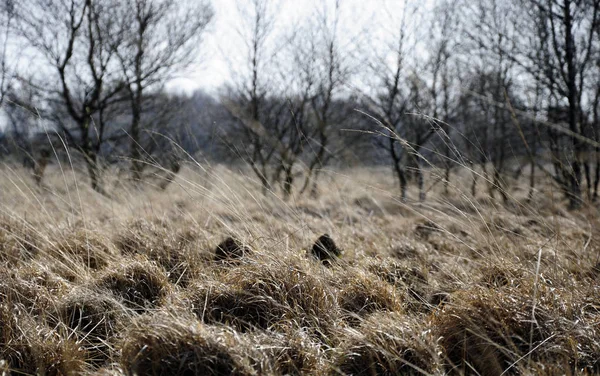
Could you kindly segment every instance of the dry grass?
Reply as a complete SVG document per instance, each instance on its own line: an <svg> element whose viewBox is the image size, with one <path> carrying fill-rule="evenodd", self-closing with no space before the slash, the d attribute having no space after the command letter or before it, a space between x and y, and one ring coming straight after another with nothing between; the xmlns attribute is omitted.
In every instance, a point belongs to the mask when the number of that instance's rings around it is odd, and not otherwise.
<svg viewBox="0 0 600 376"><path fill-rule="evenodd" d="M488 198L483 191L474 199L467 194L470 174L466 171L447 195L433 187L426 202L400 202L391 176L383 170L324 171L320 198L292 197L287 203L273 193L263 197L252 178L219 166L186 169L164 193L148 187L134 189L107 176L110 198L91 192L83 176L66 169L64 174L50 169L45 187L36 187L27 172L5 168L0 183L0 371L9 374L49 374L130 375L155 374L272 375L293 374L328 375L465 374L584 375L600 373L600 230L597 206L571 213L547 183L531 203L519 196L528 190L514 188L512 200L505 204Z"/></svg>
<svg viewBox="0 0 600 376"><path fill-rule="evenodd" d="M119 330L124 328L130 320L131 315L126 311L122 305L108 294L104 294L85 288L75 288L58 302L56 315L49 320L50 325L61 329L70 337L76 341L80 349L86 352L86 361L92 365L100 365L111 359L114 354L114 339Z"/></svg>
<svg viewBox="0 0 600 376"><path fill-rule="evenodd" d="M162 304L170 293L172 287L168 280L166 271L151 261L133 259L135 260L124 260L120 263L116 263L107 267L92 284L99 289L107 291L122 301L122 303L133 310L142 311L155 308Z"/></svg>
<svg viewBox="0 0 600 376"><path fill-rule="evenodd" d="M235 335L203 326L193 318L188 318L183 315L172 315L164 313L157 313L150 316L143 316L136 320L125 335L120 347L121 352L120 361L126 374L135 375L247 375L251 374L250 367L245 364L242 356L235 353Z"/></svg>
<svg viewBox="0 0 600 376"><path fill-rule="evenodd" d="M362 322L356 330L346 329L343 334L340 346L337 350L338 354L334 361L331 373L343 375L399 375L442 374L441 350L430 330L423 322L412 317L397 313L381 313L372 315Z"/></svg>

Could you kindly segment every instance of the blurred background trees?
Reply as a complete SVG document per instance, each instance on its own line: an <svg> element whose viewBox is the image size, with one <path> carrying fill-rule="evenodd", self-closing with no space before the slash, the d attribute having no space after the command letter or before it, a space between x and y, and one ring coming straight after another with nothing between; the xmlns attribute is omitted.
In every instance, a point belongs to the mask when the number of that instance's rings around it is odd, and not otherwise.
<svg viewBox="0 0 600 376"><path fill-rule="evenodd" d="M571 209L597 199L600 180L600 0L436 1L426 4L412 0L393 7L382 1L377 20L364 29L347 27L355 13L349 1L331 0L316 3L306 16L289 21L279 11L285 0L240 0L232 16L239 53L228 57L231 78L216 94L201 92L179 94L165 88L173 79L187 74L196 63L213 58L202 53L217 9L209 1L141 0L35 0L24 2L5 0L1 6L0 53L0 105L3 110L0 143L1 158L31 167L38 182L43 182L43 166L70 155L73 165L83 167L94 190L106 194L101 176L114 168L126 172L133 183L156 181L156 187L166 188L185 162L198 159L247 167L265 193L279 193L284 197L318 195L323 171L333 167L386 166L398 184L398 197L403 200L426 200L426 193L438 184L448 193L455 175L469 176L472 196L483 190L485 195L510 201L512 185L521 178L528 189L528 200L538 192L537 180L546 179L562 191Z"/></svg>
<svg viewBox="0 0 600 376"><path fill-rule="evenodd" d="M141 149L149 150L148 137L143 131L151 126L157 115L156 95L176 70L181 70L195 58L200 39L212 16L211 4L195 1L145 0L126 1L60 0L34 0L30 2L5 3L4 14L14 15L16 26L12 37L31 51L30 61L38 65L43 74L22 75L17 71L19 86L25 90L35 89L40 100L25 105L36 109L40 131L49 132L80 157L86 167L92 188L104 194L101 178L102 165L106 160L106 148L112 144L129 141L128 155L133 180L139 180L148 152L142 154ZM151 114L153 119L143 119L143 113ZM45 149L41 154L49 155Z"/></svg>

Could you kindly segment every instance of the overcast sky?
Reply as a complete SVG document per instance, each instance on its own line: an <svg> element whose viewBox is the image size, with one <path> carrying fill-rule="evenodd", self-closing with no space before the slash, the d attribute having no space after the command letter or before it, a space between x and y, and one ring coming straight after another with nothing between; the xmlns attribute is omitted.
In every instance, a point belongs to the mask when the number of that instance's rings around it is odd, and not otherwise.
<svg viewBox="0 0 600 376"><path fill-rule="evenodd" d="M238 0L213 0L213 4L216 14L209 31L206 35L203 54L199 59L200 63L180 78L175 80L169 84L169 90L190 92L196 89L201 89L213 93L232 77L230 67L234 56L244 55L244 46L237 31L241 22L237 4ZM404 0L341 0L341 16L339 28L345 34L359 33L365 29L373 29L374 25L390 24L390 19L402 12ZM324 7L333 8L335 0L271 0L270 4L277 13L277 30L293 27L295 23L313 15L315 11Z"/></svg>

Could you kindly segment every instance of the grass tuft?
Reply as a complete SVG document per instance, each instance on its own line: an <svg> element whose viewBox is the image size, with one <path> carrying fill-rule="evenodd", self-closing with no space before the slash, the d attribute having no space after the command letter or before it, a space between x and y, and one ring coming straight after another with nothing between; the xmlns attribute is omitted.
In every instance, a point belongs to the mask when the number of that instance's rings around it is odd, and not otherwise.
<svg viewBox="0 0 600 376"><path fill-rule="evenodd" d="M124 336L124 340L120 346L121 354L121 363L127 375L252 375L252 369L244 363L243 358L235 354L225 341L220 340L214 333L194 319L162 313L149 316L145 315L134 321L131 327Z"/></svg>
<svg viewBox="0 0 600 376"><path fill-rule="evenodd" d="M574 302L583 302L582 291L555 288L544 284L535 287L530 279L517 288L487 289L481 287L456 293L452 298L452 304L448 304L433 318L433 327L448 360L451 370L461 373L473 371L482 374L499 375L511 366L526 369L530 361L551 364L569 365L570 372L575 373L585 372L592 373L600 372L600 343L594 340L597 334L597 311L589 312L585 306ZM533 301L534 289L537 297Z"/></svg>
<svg viewBox="0 0 600 376"><path fill-rule="evenodd" d="M109 295L84 288L75 288L58 303L57 310L57 318L65 327L67 334L77 342L81 349L87 352L86 356L87 362L95 366L103 364L114 356L114 339L120 328L124 327L129 320L131 316L123 305Z"/></svg>
<svg viewBox="0 0 600 376"><path fill-rule="evenodd" d="M372 313L380 311L395 312L402 312L402 293L398 291L384 282L379 280L369 273L358 270L349 272L342 280L342 286L338 296L338 301L341 309L345 311L348 320L352 323L356 323L357 318L363 317Z"/></svg>
<svg viewBox="0 0 600 376"><path fill-rule="evenodd" d="M345 331L340 349L330 372L331 375L352 375L361 376L379 375L384 376L401 375L443 374L443 370L440 366L441 362L441 352L432 333L423 322L396 312L375 313L362 321L358 328Z"/></svg>
<svg viewBox="0 0 600 376"><path fill-rule="evenodd" d="M172 288L165 271L154 263L149 261L134 259L122 263L109 265L104 273L99 276L94 284L98 287L112 292L117 298L121 299L126 306L137 311L143 311L149 309L153 309L160 305L164 299L168 296Z"/></svg>

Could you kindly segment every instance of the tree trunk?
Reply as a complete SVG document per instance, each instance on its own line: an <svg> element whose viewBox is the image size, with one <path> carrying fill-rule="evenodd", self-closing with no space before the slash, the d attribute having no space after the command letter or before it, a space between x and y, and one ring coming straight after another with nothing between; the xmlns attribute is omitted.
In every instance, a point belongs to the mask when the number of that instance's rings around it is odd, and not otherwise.
<svg viewBox="0 0 600 376"><path fill-rule="evenodd" d="M48 163L51 155L50 151L46 149L41 149L40 156L37 160L33 158L33 166L34 164L33 172L34 180L39 187L41 185L45 170Z"/></svg>
<svg viewBox="0 0 600 376"><path fill-rule="evenodd" d="M141 127L142 104L142 98L143 94L141 81L136 83L136 90L131 92L132 109L132 119L130 133L131 140L130 147L131 169L132 167L131 175L132 181L136 184L142 181L142 172L144 168L142 160L141 139L140 125Z"/></svg>
<svg viewBox="0 0 600 376"><path fill-rule="evenodd" d="M261 184L261 191L264 196L266 196L271 188L271 186L267 177L257 166L252 160L250 164L250 165L256 176L258 177Z"/></svg>
<svg viewBox="0 0 600 376"><path fill-rule="evenodd" d="M169 165L165 175L163 179L159 185L160 190L165 190L168 186L175 178L179 172L181 168L181 162L175 157L174 157L169 161Z"/></svg>
<svg viewBox="0 0 600 376"><path fill-rule="evenodd" d="M529 190L527 198L527 202L530 202L533 198L534 191L535 187L535 162L531 161L529 185Z"/></svg>
<svg viewBox="0 0 600 376"><path fill-rule="evenodd" d="M419 162L417 162L416 167L416 173L417 181L419 192L419 201L423 202L424 200L425 202L426 194L424 190L424 178L422 169Z"/></svg>
<svg viewBox="0 0 600 376"><path fill-rule="evenodd" d="M600 181L600 154L598 149L596 149L596 158L594 179L593 188L593 195L592 200L596 202L598 195L598 188Z"/></svg>
<svg viewBox="0 0 600 376"><path fill-rule="evenodd" d="M91 186L93 190L104 195L107 195L103 188L101 184L100 177L97 155L92 151L87 150L84 154L85 154L85 159L88 172L90 179Z"/></svg>
<svg viewBox="0 0 600 376"><path fill-rule="evenodd" d="M507 202L508 200L508 196L506 191L505 186L501 177L500 171L498 169L494 169L494 173L493 184L495 190L499 192L502 198L503 202Z"/></svg>
<svg viewBox="0 0 600 376"><path fill-rule="evenodd" d="M309 166L309 170L304 183L300 191L300 194L303 194L310 185L311 187L310 195L314 197L317 192L317 179L321 169L323 165L323 159L325 155L327 142L328 142L327 137L324 133L321 133L320 140L320 145L317 154Z"/></svg>
<svg viewBox="0 0 600 376"><path fill-rule="evenodd" d="M582 203L582 198L580 182L581 180L582 174L580 162L576 160L574 160L571 165L572 173L570 180L570 188L568 197L569 199L569 208L574 210L580 208Z"/></svg>
<svg viewBox="0 0 600 376"><path fill-rule="evenodd" d="M591 190L592 186L591 173L591 168L589 162L589 160L585 160L583 163L584 174L586 183L585 185L586 187L586 196L588 200L591 200L592 191Z"/></svg>
<svg viewBox="0 0 600 376"><path fill-rule="evenodd" d="M445 195L448 195L449 194L449 190L450 174L451 167L449 162L446 162L445 174L444 181L444 191Z"/></svg>
<svg viewBox="0 0 600 376"><path fill-rule="evenodd" d="M495 199L493 183L492 180L489 175L486 164L486 160L484 156L482 155L481 167L482 169L483 175L488 192L488 194L491 199Z"/></svg>
<svg viewBox="0 0 600 376"><path fill-rule="evenodd" d="M401 155L396 151L395 146L396 140L392 138L389 138L389 147L390 155L392 159L392 165L396 176L398 180L401 196L401 201L405 203L407 196L406 197L407 184L407 178L405 170L401 167Z"/></svg>
<svg viewBox="0 0 600 376"><path fill-rule="evenodd" d="M569 127L572 132L579 134L578 123L579 108L578 97L578 90L583 88L577 88L577 73L576 60L575 41L573 33L573 17L570 1L565 1L563 8L563 12L565 31L565 56L567 68L567 82L569 109L568 113ZM569 189L569 209L578 209L581 205L581 188L580 184L582 176L582 172L580 160L580 154L582 146L577 138L571 136L573 159L570 166L571 169Z"/></svg>
<svg viewBox="0 0 600 376"><path fill-rule="evenodd" d="M414 172L414 176L416 180L419 193L419 201L424 202L426 197L426 194L424 190L424 177L418 153L421 147L417 145L414 152L416 154L411 154L411 158L412 162L411 164Z"/></svg>
<svg viewBox="0 0 600 376"><path fill-rule="evenodd" d="M141 176L142 168L141 161L140 138L139 125L140 121L139 114L134 113L132 121L130 133L131 140L130 145L131 173L131 177L133 182L137 183L141 181Z"/></svg>
<svg viewBox="0 0 600 376"><path fill-rule="evenodd" d="M472 172L471 194L472 197L476 197L477 184L477 180L478 176L475 170L475 165L474 167L473 163L470 163L470 168Z"/></svg>
<svg viewBox="0 0 600 376"><path fill-rule="evenodd" d="M321 168L320 168L316 170L314 175L310 192L310 197L313 198L317 198L318 196L318 180L321 170Z"/></svg>
<svg viewBox="0 0 600 376"><path fill-rule="evenodd" d="M293 181L294 179L292 171L293 169L293 165L289 164L285 167L284 172L285 174L283 183L283 187L284 199L288 200L292 193L293 187Z"/></svg>

